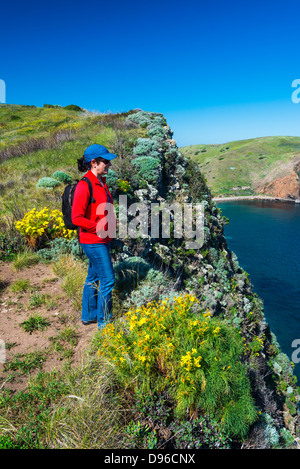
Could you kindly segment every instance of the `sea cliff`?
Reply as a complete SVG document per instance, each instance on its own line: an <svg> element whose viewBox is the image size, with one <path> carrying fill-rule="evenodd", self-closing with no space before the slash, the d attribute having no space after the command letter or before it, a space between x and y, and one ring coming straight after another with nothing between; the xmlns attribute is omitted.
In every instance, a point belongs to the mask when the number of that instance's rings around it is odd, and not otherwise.
<svg viewBox="0 0 300 469"><path fill-rule="evenodd" d="M204 242L201 249L187 251L184 240L145 239L125 241L121 249L134 256L140 256L150 262L154 262L160 269L165 269L173 278L173 289L177 291L188 291L198 298L203 308L209 310L214 317L219 317L238 328L246 344L245 357L253 393L264 417L252 428L249 437L249 446L258 447L265 447L266 443L265 436L268 432L273 435L275 441L283 429L287 429L298 442L299 435L299 422L298 404L299 398L292 366L288 358L281 351L276 339L265 319L262 299L255 294L250 277L239 264L236 255L229 251L223 231L226 221L222 216L213 199L199 166L189 158L184 157L171 136L171 131L167 125L157 126L157 134L153 131L153 118L163 119L163 115L137 111L126 120L144 126L147 130L147 137L158 144L161 164L158 186L149 182L143 191L137 191L136 195L146 202L172 203L177 202L202 203L204 207ZM258 343L262 344L256 349Z"/></svg>
<svg viewBox="0 0 300 469"><path fill-rule="evenodd" d="M44 401L37 398L40 381L28 387L26 401L45 410L42 430L38 417L31 426L20 420L22 405L16 406L17 395L3 398L2 433L11 435L10 445L28 445L25 436L30 433L30 447L66 448L88 446L95 448L125 447L160 448L254 448L299 447L299 396L292 364L282 351L264 316L263 301L254 292L249 274L240 266L236 255L229 250L223 230L227 222L216 205L199 165L182 154L162 113L134 110L120 115L95 115L85 112L61 123L62 129L54 125L56 139L38 134L33 147L21 132L17 144L12 139L12 129L7 127L1 191L10 228L23 215L7 204L13 194L20 207L32 208L33 203L41 212L45 205L58 211L63 184L49 177L53 171L66 172L75 180L78 176L73 164L87 145L95 142L103 144L119 156L107 177L107 183L114 198L118 221L122 224L123 196L133 211L126 212L127 224L135 227L135 235L117 236L112 243L112 255L116 279L114 295L114 321L108 328L93 338L92 359L82 369L72 368L69 374L61 374L54 393ZM34 255L51 265L69 299L71 314L80 315L81 292L86 270L76 239L49 239L49 232L44 246L36 242ZM191 229L189 235L177 236L174 209L185 205L202 207L203 227L201 243L191 246L197 230ZM94 425L88 438L89 422L105 413L109 409L109 427L97 420L97 426L107 429L96 436ZM11 165L15 157L24 163L14 171L14 177L27 182L26 192L21 186L17 192L11 178ZM152 218L157 206L162 214L170 214L170 232L163 232L163 217ZM3 246L17 258L13 243L3 225ZM25 111L22 107L19 119L14 118L9 125L20 125ZM53 121L58 122L59 109L53 109ZM34 424L38 426L39 432L33 431ZM51 114L47 112L43 126Z"/></svg>

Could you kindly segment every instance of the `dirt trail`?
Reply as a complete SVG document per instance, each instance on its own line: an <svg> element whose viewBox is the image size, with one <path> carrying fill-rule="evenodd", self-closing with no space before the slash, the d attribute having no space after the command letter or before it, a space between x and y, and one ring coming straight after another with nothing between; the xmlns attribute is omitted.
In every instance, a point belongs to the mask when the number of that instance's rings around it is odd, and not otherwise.
<svg viewBox="0 0 300 469"><path fill-rule="evenodd" d="M89 326L83 326L80 319L80 312L75 311L61 286L62 280L55 275L50 265L46 265L41 263L18 272L14 271L12 263L0 262L0 281L1 285L0 296L0 338L5 344L5 364L11 363L20 353L23 357L27 354L39 351L45 354L45 360L42 369L48 371L61 368L66 361L59 352L54 350L52 337L57 337L59 333L67 328L72 328L76 333L78 342L73 349L71 364L79 363L90 344L90 340L98 328L96 323ZM0 362L0 388L7 388L17 391L25 386L29 378L29 374L13 373L13 380L11 371L6 371L4 364ZM19 325L35 313L48 320L50 325L41 331L27 332ZM14 293L11 289L12 283L20 279L28 279L30 283L30 290ZM30 306L30 300L34 293L47 295L49 301L39 306ZM39 370L32 371L32 375L36 374ZM68 342L67 346L72 348Z"/></svg>

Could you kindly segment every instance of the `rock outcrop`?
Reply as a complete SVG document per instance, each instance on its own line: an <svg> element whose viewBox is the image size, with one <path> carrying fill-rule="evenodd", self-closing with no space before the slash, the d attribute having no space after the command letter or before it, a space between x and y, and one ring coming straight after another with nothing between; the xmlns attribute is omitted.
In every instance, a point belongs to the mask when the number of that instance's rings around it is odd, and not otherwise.
<svg viewBox="0 0 300 469"><path fill-rule="evenodd" d="M259 194L286 199L297 200L300 198L300 166L299 157L295 157L288 163L279 164L268 173L267 176L255 184L256 189Z"/></svg>
<svg viewBox="0 0 300 469"><path fill-rule="evenodd" d="M299 178L297 172L293 170L290 173L283 177L276 179L270 183L265 186L259 193L264 194L271 196L282 198L299 199L300 197L300 183Z"/></svg>
<svg viewBox="0 0 300 469"><path fill-rule="evenodd" d="M115 244L116 260L122 263L134 258L150 264L167 273L172 280L164 292L164 285L148 287L147 302L163 295L170 297L175 292L183 290L194 294L213 315L222 317L239 329L245 341L245 354L244 358L252 384L253 394L262 416L260 421L254 425L248 438L249 447L273 447L288 433L289 437L296 442L300 436L299 399L292 368L289 360L281 351L276 339L265 320L262 300L254 293L249 276L241 267L235 254L229 251L223 230L227 221L215 204L198 165L192 161L182 156L171 136L171 132L161 114L144 112L140 110L126 118L129 124L140 125L147 129L147 137L137 141L138 148L133 148L133 153L140 158L157 158L160 175L149 173L149 179L143 180L145 188L135 191L135 200L139 202L164 204L189 202L193 204L202 203L204 208L204 242L200 249L187 249L185 238L177 239L173 236L164 239L160 234L156 237L150 235L136 239L125 239ZM290 177L285 177L276 184L271 182L268 190L279 196L299 198L298 167ZM149 229L152 221L148 218ZM268 438L269 432L274 438ZM154 179L158 185L153 184Z"/></svg>

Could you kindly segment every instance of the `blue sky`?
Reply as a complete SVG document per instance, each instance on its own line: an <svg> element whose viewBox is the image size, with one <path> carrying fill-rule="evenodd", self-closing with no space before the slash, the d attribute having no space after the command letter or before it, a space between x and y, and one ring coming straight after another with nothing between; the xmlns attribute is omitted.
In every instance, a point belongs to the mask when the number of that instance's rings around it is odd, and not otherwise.
<svg viewBox="0 0 300 469"><path fill-rule="evenodd" d="M298 6L294 3L264 0L251 2L186 0L180 2L165 0L147 2L135 1L54 1L47 3L29 0L25 2L3 2L0 9L0 48L1 52L0 77L6 84L6 102L14 104L31 104L42 106L46 103L63 105L77 104L89 110L104 112L121 112L136 108L163 113L173 131L178 146L201 143L221 143L233 140L274 135L300 135L300 105L292 102L292 81L300 78Z"/></svg>

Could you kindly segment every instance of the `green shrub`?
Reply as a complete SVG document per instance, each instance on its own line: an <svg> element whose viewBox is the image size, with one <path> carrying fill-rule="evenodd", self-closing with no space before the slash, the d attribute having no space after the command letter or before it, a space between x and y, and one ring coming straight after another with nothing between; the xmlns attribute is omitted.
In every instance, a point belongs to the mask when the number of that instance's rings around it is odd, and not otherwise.
<svg viewBox="0 0 300 469"><path fill-rule="evenodd" d="M146 180L149 183L154 185L158 182L161 167L160 166L160 159L149 156L142 156L134 159L132 163L137 169L137 178Z"/></svg>
<svg viewBox="0 0 300 469"><path fill-rule="evenodd" d="M76 238L69 240L65 238L56 238L50 242L48 248L41 249L36 253L44 260L55 260L64 254L70 254L75 257L82 257L82 251L79 244L78 238Z"/></svg>
<svg viewBox="0 0 300 469"><path fill-rule="evenodd" d="M43 177L38 181L37 186L39 188L50 188L52 189L60 184L60 183L58 180L51 177Z"/></svg>
<svg viewBox="0 0 300 469"><path fill-rule="evenodd" d="M57 171L53 173L52 177L60 182L62 182L66 184L71 184L73 180L71 176L67 174L63 171Z"/></svg>
<svg viewBox="0 0 300 469"><path fill-rule="evenodd" d="M139 111L135 113L128 116L126 120L128 122L134 122L138 124L142 127L147 127L151 122L151 113L142 111Z"/></svg>
<svg viewBox="0 0 300 469"><path fill-rule="evenodd" d="M160 156L159 145L157 141L149 138L138 138L137 141L136 145L133 150L134 155L137 156L144 156L156 158L160 158Z"/></svg>
<svg viewBox="0 0 300 469"><path fill-rule="evenodd" d="M78 111L83 111L83 109L77 105L71 104L72 105L68 105L63 108L67 110L77 111L80 112Z"/></svg>
<svg viewBox="0 0 300 469"><path fill-rule="evenodd" d="M0 234L0 259L3 260L10 260L13 256L15 254L23 247L21 237L15 235L15 232L11 231L4 234Z"/></svg>
<svg viewBox="0 0 300 469"><path fill-rule="evenodd" d="M274 422L272 418L269 414L264 413L263 415L262 413L261 419L263 423L264 429L264 437L268 446L272 448L273 448L279 445L280 436L275 426L274 427Z"/></svg>
<svg viewBox="0 0 300 469"><path fill-rule="evenodd" d="M130 448L140 449L155 449L158 443L156 435L156 430L151 429L148 424L142 423L138 420L136 423L133 419L126 427L126 441Z"/></svg>
<svg viewBox="0 0 300 469"><path fill-rule="evenodd" d="M150 269L150 265L143 259L135 256L118 262L114 267L116 282L116 288L122 291L129 291L135 288L140 280L146 277L147 273Z"/></svg>
<svg viewBox="0 0 300 469"><path fill-rule="evenodd" d="M151 268L148 272L145 278L141 281L136 289L135 288L123 303L125 307L139 307L157 299L163 300L168 297L169 301L173 301L174 297L179 294L173 288L173 283L172 279L162 272L156 270Z"/></svg>
<svg viewBox="0 0 300 469"><path fill-rule="evenodd" d="M166 124L166 120L163 114L161 113L151 113L151 120L153 124L154 125L165 126Z"/></svg>
<svg viewBox="0 0 300 469"><path fill-rule="evenodd" d="M172 429L175 435L175 449L230 449L230 439L225 432L221 430L217 422L207 416L200 416L199 418L183 422L181 421L177 421L172 424Z"/></svg>
<svg viewBox="0 0 300 469"><path fill-rule="evenodd" d="M151 138L161 140L159 139L164 139L166 135L165 136L165 132L161 126L157 125L150 125L147 131L147 135Z"/></svg>
<svg viewBox="0 0 300 469"><path fill-rule="evenodd" d="M160 126L166 125L166 120L163 114L157 113L152 113L148 111L143 111L141 110L129 115L126 120L126 122L134 122L145 128L151 125Z"/></svg>
<svg viewBox="0 0 300 469"><path fill-rule="evenodd" d="M159 167L160 165L160 160L157 158L145 156L140 156L142 157L138 157L133 160L133 165L137 167L141 173L142 172L143 172L155 169Z"/></svg>
<svg viewBox="0 0 300 469"><path fill-rule="evenodd" d="M293 445L294 443L294 438L290 431L288 429L284 428L280 429L280 436L283 441L285 447L288 447Z"/></svg>
<svg viewBox="0 0 300 469"><path fill-rule="evenodd" d="M119 178L116 172L112 170L109 170L107 175L106 178L106 183L108 187L113 187L115 186L117 181Z"/></svg>
<svg viewBox="0 0 300 469"><path fill-rule="evenodd" d="M223 321L211 317L209 312L196 314L198 300L191 295L187 295L174 299L172 306L167 300L150 303L146 306L131 310L125 315L126 324L108 324L103 332L103 339L99 349L99 354L104 356L112 362L122 384L134 390L135 395L144 395L148 393L168 393L170 400L174 402L174 415L180 419L184 419L193 414L200 411L207 415L213 416L221 429L232 437L242 437L246 435L250 426L256 419L257 413L251 393L251 389L245 366L241 362L243 351L243 342L237 330Z"/></svg>

